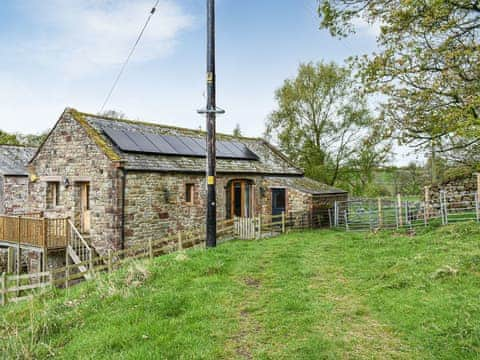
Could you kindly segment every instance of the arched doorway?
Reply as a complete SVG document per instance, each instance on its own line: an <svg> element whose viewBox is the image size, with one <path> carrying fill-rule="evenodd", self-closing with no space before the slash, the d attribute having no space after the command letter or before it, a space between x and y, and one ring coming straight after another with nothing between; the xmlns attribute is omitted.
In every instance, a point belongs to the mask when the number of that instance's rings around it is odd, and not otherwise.
<svg viewBox="0 0 480 360"><path fill-rule="evenodd" d="M227 184L226 191L226 216L229 220L234 217L252 217L253 215L254 201L253 203L254 195L254 185L252 180L241 179L237 180L232 180Z"/></svg>

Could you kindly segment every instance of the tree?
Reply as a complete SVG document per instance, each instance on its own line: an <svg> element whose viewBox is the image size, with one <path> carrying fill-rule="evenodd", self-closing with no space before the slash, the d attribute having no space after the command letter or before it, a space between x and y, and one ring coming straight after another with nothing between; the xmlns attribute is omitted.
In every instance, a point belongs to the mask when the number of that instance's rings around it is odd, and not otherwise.
<svg viewBox="0 0 480 360"><path fill-rule="evenodd" d="M396 129L398 137L404 142L428 146L434 141L438 142L440 151L448 152L453 149L469 147L480 142L480 48L478 40L480 33L480 3L476 0L422 0L414 1L392 0L320 0L319 11L321 18L321 27L329 29L332 35L339 37L347 36L355 30L352 24L360 18L369 23L381 24L381 31L377 38L379 52L356 59L367 91L381 94L386 99L381 106L385 129ZM392 135L391 130L385 135Z"/></svg>
<svg viewBox="0 0 480 360"><path fill-rule="evenodd" d="M365 98L358 92L350 70L332 63L328 64L321 62L316 64L308 63L300 65L296 78L285 80L283 86L276 91L277 109L271 113L267 121L266 133L267 137L273 137L283 151L293 160L305 169L306 175L329 184L334 185L346 177L350 176L352 164L365 145L368 137L371 151L378 151L379 138L373 133L370 127L372 116L367 107ZM381 156L371 162L381 163Z"/></svg>
<svg viewBox="0 0 480 360"><path fill-rule="evenodd" d="M20 143L17 138L15 134L10 134L1 130L0 131L0 144L3 145L20 145Z"/></svg>
<svg viewBox="0 0 480 360"><path fill-rule="evenodd" d="M236 137L241 137L242 135L240 125L237 123L233 131L233 136Z"/></svg>

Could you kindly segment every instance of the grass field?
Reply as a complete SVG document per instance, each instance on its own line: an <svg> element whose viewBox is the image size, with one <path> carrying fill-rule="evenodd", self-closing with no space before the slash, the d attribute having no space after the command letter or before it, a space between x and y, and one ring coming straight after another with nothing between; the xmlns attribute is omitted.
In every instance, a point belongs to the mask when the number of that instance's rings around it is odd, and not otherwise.
<svg viewBox="0 0 480 360"><path fill-rule="evenodd" d="M261 241L227 243L212 251L195 250L163 257L150 262L132 263L117 273L66 291L58 290L28 304L10 305L0 310L0 355L5 358L41 358L52 357L68 359L159 359L190 358L331 359L343 358L388 359L448 359L479 358L480 351L480 226L470 222L426 231L413 236L392 233L366 234L319 231L296 233Z"/></svg>

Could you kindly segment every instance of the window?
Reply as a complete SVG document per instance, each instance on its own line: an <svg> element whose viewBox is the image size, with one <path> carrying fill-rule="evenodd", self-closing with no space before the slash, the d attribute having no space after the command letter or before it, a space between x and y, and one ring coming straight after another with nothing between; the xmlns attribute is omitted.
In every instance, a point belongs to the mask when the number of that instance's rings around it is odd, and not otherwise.
<svg viewBox="0 0 480 360"><path fill-rule="evenodd" d="M185 199L186 203L191 204L195 203L194 202L194 184L186 184L185 191Z"/></svg>
<svg viewBox="0 0 480 360"><path fill-rule="evenodd" d="M60 182L47 182L47 187L46 200L47 208L51 209L60 205Z"/></svg>

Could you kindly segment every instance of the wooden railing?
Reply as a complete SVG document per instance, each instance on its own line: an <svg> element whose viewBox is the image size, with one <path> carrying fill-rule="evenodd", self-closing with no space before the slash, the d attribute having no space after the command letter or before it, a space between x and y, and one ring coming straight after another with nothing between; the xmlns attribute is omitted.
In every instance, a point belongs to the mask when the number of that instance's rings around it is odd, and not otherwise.
<svg viewBox="0 0 480 360"><path fill-rule="evenodd" d="M66 247L69 235L68 218L63 218L53 219L28 217L22 216L2 216L0 218L0 241L18 244L24 246L29 246L49 249Z"/></svg>

